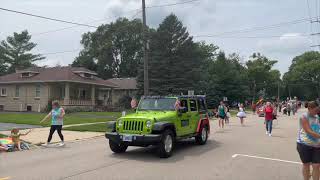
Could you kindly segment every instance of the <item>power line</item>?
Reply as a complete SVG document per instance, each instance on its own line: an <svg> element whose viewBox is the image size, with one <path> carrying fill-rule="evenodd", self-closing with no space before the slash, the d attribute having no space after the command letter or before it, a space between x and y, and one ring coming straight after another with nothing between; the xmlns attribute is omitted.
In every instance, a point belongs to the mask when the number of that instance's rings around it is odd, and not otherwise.
<svg viewBox="0 0 320 180"><path fill-rule="evenodd" d="M246 33L247 32L258 31L277 28L284 26L296 24L302 23L311 20L308 18L302 18L304 19L299 19L291 21L283 22L275 24L273 24L265 26L259 26L255 27L247 28L236 30L223 32L211 35L198 35L193 37L200 37L205 36L215 37L222 36L228 34Z"/></svg>
<svg viewBox="0 0 320 180"><path fill-rule="evenodd" d="M146 7L147 9L152 8L157 8L166 7L180 5L187 4L195 2L199 2L201 0L190 0L188 1L180 2L168 4L156 5L148 6Z"/></svg>
<svg viewBox="0 0 320 180"><path fill-rule="evenodd" d="M46 34L50 33L57 32L69 29L71 29L79 26L77 25L73 25L75 26L71 26L63 28L56 29L43 32L35 33L31 35L34 36ZM116 16L112 16L102 19L92 21L87 23L88 24L100 22L106 21L106 20L114 18L120 17L122 16L118 15ZM141 10L139 7L138 9L127 11L124 13L129 13L138 11L137 14L134 15L135 18L140 12L141 14Z"/></svg>
<svg viewBox="0 0 320 180"><path fill-rule="evenodd" d="M225 38L229 39L227 38L234 39L255 39L272 38L279 38L284 37L289 38L293 37L291 38L298 37L306 37L311 35L308 34L301 34L297 35L289 35L285 36L281 35L267 36L223 36L207 35L197 35L193 37L199 37L216 38Z"/></svg>
<svg viewBox="0 0 320 180"><path fill-rule="evenodd" d="M35 17L48 20L53 21L65 23L69 24L78 25L76 26L81 26L97 28L96 26L80 23L78 23L70 21L64 20L53 18L48 17L44 16L38 15L33 14L20 11L13 10L9 9L3 8L0 7L0 11L1 10L14 13L21 14L23 15Z"/></svg>

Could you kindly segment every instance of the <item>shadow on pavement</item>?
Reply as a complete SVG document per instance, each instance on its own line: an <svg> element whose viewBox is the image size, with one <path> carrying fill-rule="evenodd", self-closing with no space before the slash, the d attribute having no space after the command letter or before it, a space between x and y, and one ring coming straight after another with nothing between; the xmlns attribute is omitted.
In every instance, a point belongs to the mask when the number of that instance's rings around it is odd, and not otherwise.
<svg viewBox="0 0 320 180"><path fill-rule="evenodd" d="M127 159L147 162L170 163L179 161L183 160L186 156L201 156L201 154L204 154L208 152L221 146L221 143L214 140L208 140L206 145L197 145L193 139L189 139L191 140L186 140L177 142L172 156L170 158L166 159L159 158L157 155L157 147L155 146L151 146L144 148L139 148L131 150L130 148L125 152L127 153L119 154L114 154L114 153L109 156L120 159Z"/></svg>

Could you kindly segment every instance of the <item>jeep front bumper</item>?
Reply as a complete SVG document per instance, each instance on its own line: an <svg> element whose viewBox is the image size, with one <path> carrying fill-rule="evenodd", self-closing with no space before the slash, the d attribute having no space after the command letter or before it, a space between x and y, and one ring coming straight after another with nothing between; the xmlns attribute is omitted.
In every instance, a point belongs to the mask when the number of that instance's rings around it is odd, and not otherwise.
<svg viewBox="0 0 320 180"><path fill-rule="evenodd" d="M133 137L132 138L131 141L124 141L124 136L128 134L121 134L114 132L107 132L105 135L105 137L111 141L118 143L122 143L126 144L130 146L143 146L154 145L158 144L161 140L161 134L153 134L143 135L132 134L128 135Z"/></svg>

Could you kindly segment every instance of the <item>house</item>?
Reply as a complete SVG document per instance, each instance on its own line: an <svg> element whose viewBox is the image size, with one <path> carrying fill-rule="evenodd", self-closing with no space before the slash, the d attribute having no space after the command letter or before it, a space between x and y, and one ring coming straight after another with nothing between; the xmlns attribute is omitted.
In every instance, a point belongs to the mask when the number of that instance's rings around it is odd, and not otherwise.
<svg viewBox="0 0 320 180"><path fill-rule="evenodd" d="M107 79L109 80L107 81L117 85L112 91L111 99L114 104L119 104L121 100L121 98L126 98L131 101L131 97L132 98L137 96L138 87L137 89L137 79L135 78L115 78L111 79Z"/></svg>
<svg viewBox="0 0 320 180"><path fill-rule="evenodd" d="M65 67L59 67L45 68L35 67L17 71L16 73L5 75L0 77L0 111L34 111L39 112L46 109L52 100L58 100L62 106L66 108L77 107L92 108L97 105L112 105L112 89L119 88L118 85L108 80L104 80L98 77L96 73L85 68Z"/></svg>

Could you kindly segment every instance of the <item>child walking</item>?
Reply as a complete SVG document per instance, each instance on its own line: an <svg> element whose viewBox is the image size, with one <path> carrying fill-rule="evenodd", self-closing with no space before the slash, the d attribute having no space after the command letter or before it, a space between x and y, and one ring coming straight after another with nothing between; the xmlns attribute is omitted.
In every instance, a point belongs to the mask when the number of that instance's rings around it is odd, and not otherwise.
<svg viewBox="0 0 320 180"><path fill-rule="evenodd" d="M244 126L244 118L246 118L246 114L244 110L244 105L242 104L240 104L239 108L239 112L237 113L237 117L239 117L241 125Z"/></svg>

